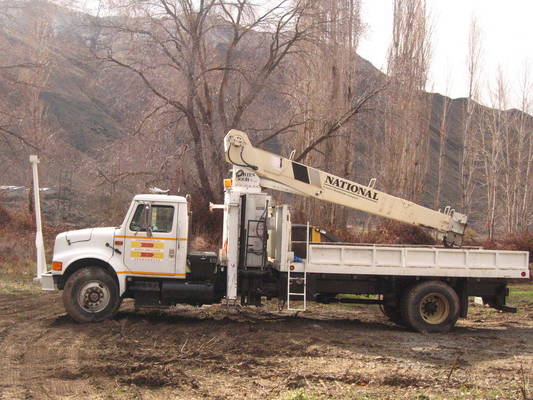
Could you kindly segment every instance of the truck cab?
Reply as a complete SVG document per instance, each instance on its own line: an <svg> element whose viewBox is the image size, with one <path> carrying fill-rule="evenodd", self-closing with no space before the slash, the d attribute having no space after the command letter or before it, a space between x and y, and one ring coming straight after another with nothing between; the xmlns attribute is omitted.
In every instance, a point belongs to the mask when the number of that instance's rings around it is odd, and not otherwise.
<svg viewBox="0 0 533 400"><path fill-rule="evenodd" d="M187 257L188 219L187 203L184 197L178 196L154 195L143 194L135 196L126 215L125 220L115 234L113 245L113 252L123 264L121 271L125 275L148 276L164 276L185 279L187 271L186 261ZM122 254L116 253L117 248Z"/></svg>
<svg viewBox="0 0 533 400"><path fill-rule="evenodd" d="M189 218L186 197L167 195L141 194L134 197L120 227L92 228L61 233L56 237L51 271L41 277L43 288L64 290L63 299L68 312L80 322L103 320L115 312L122 298L133 297L139 306L151 306L172 305L179 301L200 304L212 302L222 297L215 294L215 284L217 280L217 254L212 252L199 252L187 253Z"/></svg>

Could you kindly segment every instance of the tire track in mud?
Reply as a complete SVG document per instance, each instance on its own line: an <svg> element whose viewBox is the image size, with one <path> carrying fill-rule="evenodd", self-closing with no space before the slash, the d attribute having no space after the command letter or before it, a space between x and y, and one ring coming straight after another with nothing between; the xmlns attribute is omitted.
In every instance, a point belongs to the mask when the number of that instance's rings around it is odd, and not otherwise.
<svg viewBox="0 0 533 400"><path fill-rule="evenodd" d="M0 352L3 356L0 361L0 399L22 399L49 398L51 372L53 373L54 367L61 360L72 368L77 368L79 361L79 347L80 339L69 337L54 337L53 326L57 318L62 314L55 312L62 310L56 302L50 302L50 298L39 295L1 295L0 300L2 307L2 327L0 331ZM70 385L55 385L52 395L64 395L73 390L68 390ZM58 393L57 388L61 388Z"/></svg>
<svg viewBox="0 0 533 400"><path fill-rule="evenodd" d="M1 295L0 300L2 307L1 311L3 325L1 333L0 352L3 356L0 360L0 394L1 398L9 399L14 398L32 398L31 391L24 383L22 376L27 351L30 343L38 334L32 326L36 308L36 301L29 296ZM21 299L29 301L27 305L21 307Z"/></svg>

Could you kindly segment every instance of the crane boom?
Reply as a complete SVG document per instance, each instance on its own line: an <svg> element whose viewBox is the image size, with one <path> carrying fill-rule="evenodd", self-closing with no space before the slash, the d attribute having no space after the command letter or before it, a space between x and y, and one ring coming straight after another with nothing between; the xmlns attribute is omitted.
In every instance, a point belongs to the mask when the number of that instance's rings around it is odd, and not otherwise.
<svg viewBox="0 0 533 400"><path fill-rule="evenodd" d="M444 243L449 246L461 245L463 236L467 221L467 216L447 207L445 212L433 210L404 199L399 198L377 190L371 185L366 186L293 161L289 159L254 147L251 143L246 133L236 130L230 130L224 140L226 161L236 166L249 169L261 178L261 186L289 192L315 198L379 216L421 227L431 228L444 234Z"/></svg>

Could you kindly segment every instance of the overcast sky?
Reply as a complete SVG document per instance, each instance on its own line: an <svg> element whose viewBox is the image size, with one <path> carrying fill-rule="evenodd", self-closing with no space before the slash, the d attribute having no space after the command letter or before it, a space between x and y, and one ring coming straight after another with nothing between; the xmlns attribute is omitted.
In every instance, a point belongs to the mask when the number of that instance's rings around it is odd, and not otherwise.
<svg viewBox="0 0 533 400"><path fill-rule="evenodd" d="M428 7L433 28L432 60L430 82L427 89L455 97L463 97L467 94L466 67L469 28L472 15L476 16L482 35L482 88L485 92L483 99L485 103L489 103L488 90L495 79L498 65L501 65L504 74L512 86L513 92L510 101L512 107L519 106L519 86L524 74L524 64L528 62L531 79L533 82L533 0L427 0ZM357 52L382 70L386 70L386 58L392 30L392 0L363 0L363 20L368 26L367 31ZM450 76L450 83L447 91L447 76Z"/></svg>

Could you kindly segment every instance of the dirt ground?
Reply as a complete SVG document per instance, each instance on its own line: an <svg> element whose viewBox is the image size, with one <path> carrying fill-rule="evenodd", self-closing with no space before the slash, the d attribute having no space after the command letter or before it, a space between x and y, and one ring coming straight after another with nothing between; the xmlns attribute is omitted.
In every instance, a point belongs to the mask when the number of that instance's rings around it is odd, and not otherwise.
<svg viewBox="0 0 533 400"><path fill-rule="evenodd" d="M34 288L0 283L0 399L365 399L527 399L531 394L533 355L533 303L524 301L518 314L505 314L473 305L468 320L461 320L452 333L425 335L404 330L387 321L377 306L311 305L310 311L296 315L278 312L276 302L261 308L230 308L220 305L199 308L179 307L166 312L134 311L132 302L124 302L119 313L113 320L97 324L79 325L65 315L59 293L42 293Z"/></svg>

